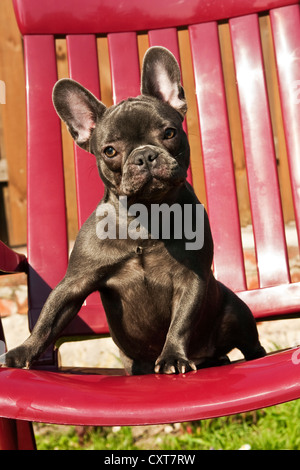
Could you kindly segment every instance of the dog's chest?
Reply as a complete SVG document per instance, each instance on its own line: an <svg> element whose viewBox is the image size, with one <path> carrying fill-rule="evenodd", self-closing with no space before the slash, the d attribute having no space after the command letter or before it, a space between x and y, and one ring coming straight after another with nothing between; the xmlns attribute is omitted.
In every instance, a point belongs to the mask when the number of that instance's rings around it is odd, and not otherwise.
<svg viewBox="0 0 300 470"><path fill-rule="evenodd" d="M117 344L132 357L139 351L144 350L143 354L157 357L163 345L171 319L173 292L174 292L173 279L174 268L172 271L168 262L159 250L153 252L138 248L129 259L125 260L117 266L112 276L107 280L105 289L100 293L106 313L112 336ZM152 350L145 353L145 345ZM152 348L156 344L154 353Z"/></svg>
<svg viewBox="0 0 300 470"><path fill-rule="evenodd" d="M133 250L132 255L119 262L111 276L106 283L107 287L119 293L124 300L132 296L135 301L139 298L142 291L146 297L151 297L164 290L165 297L172 289L172 270L170 270L170 262L169 257L164 250L160 248L156 249L137 245Z"/></svg>
<svg viewBox="0 0 300 470"><path fill-rule="evenodd" d="M104 289L101 293L103 304L111 327L118 329L122 326L131 336L134 327L137 336L143 336L146 331L153 330L157 331L160 327L164 329L170 322L174 292L174 276L180 267L177 261L171 258L164 246L147 246L138 248L134 248L132 255L118 264L107 281Z"/></svg>

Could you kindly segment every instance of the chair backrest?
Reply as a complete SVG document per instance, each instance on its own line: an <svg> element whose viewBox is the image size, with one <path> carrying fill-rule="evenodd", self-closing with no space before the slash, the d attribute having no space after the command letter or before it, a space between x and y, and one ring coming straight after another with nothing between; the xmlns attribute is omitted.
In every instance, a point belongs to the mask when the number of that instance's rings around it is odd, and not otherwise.
<svg viewBox="0 0 300 470"><path fill-rule="evenodd" d="M49 292L65 274L68 258L68 252L61 126L51 101L52 88L57 79L55 38L65 36L67 44L69 75L100 97L97 38L107 37L109 52L113 99L115 103L129 96L138 96L140 85L140 66L138 42L139 32L147 32L149 45L161 45L170 49L180 62L183 57L178 38L184 27L188 32L191 56L194 76L201 142L201 148L198 155L192 155L190 179L197 186L200 155L204 170L207 205L215 244L214 269L217 278L245 297L257 318L294 313L300 309L300 284L291 283L276 157L260 29L261 13L271 23L272 45L279 75L274 80L279 87L295 217L298 234L300 227L300 108L297 92L300 76L300 11L298 2L291 0L262 0L256 3L249 0L212 0L209 4L200 0L181 2L174 0L129 1L87 0L83 3L79 0L63 0L59 2L34 0L13 0L17 19L24 41L27 96L28 154L28 240L30 304L30 318L33 325ZM247 290L233 153L235 142L232 122L235 118L240 124L242 133L260 289ZM94 159L78 147L74 148L79 227L95 207L103 194L103 185L98 176ZM108 332L105 316L97 294L88 298L79 315L65 331L69 334ZM227 89L222 47L222 30L231 35L230 51L233 61L239 107L232 113L230 96Z"/></svg>

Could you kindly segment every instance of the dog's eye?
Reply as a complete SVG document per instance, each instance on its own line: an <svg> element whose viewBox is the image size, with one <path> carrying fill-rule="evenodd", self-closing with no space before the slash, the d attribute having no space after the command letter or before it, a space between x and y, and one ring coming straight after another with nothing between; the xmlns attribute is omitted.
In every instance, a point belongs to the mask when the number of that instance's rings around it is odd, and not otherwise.
<svg viewBox="0 0 300 470"><path fill-rule="evenodd" d="M115 156L117 153L117 151L111 146L109 146L104 149L104 151L105 155L110 158Z"/></svg>
<svg viewBox="0 0 300 470"><path fill-rule="evenodd" d="M176 130L172 128L167 128L165 131L164 135L164 139L172 139L176 134Z"/></svg>

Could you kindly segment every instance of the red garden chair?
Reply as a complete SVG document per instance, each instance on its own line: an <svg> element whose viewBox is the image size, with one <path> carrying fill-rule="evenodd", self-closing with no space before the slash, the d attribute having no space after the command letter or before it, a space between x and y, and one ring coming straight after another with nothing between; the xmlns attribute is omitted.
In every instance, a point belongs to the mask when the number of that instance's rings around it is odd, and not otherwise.
<svg viewBox="0 0 300 470"><path fill-rule="evenodd" d="M300 75L300 11L298 2L291 0L212 0L209 4L203 0L179 2L175 0L130 0L126 2L104 0L75 0L14 0L15 13L24 42L27 100L28 190L28 260L0 244L0 269L5 272L25 271L28 275L29 303L29 323L32 328L50 291L64 276L68 259L67 235L60 121L53 108L51 100L52 88L57 79L54 41L56 36L66 35L70 76L99 96L99 79L95 35L107 35L109 47L114 102L139 94L140 75L136 31L148 31L150 45L164 45L180 60L176 28L188 27L196 91L208 210L215 244L214 269L217 278L237 292L250 307L258 321L297 316L300 308L300 283L291 283L285 236L258 21L259 12L269 12L276 61L296 223L299 235L300 225L300 105L295 92ZM31 427L31 421L83 425L134 425L195 420L242 412L300 398L300 368L296 364L297 348L281 351L253 361L239 362L180 375L125 376L116 371L116 375L60 371L57 366L55 350L51 349L45 354L36 368L31 370L0 368L0 448L34 448ZM218 21L229 21L238 94L259 280L259 288L247 290L225 91L218 34ZM104 192L101 181L91 169L93 159L76 147L75 158L79 221L80 226L95 207ZM91 295L77 316L64 332L63 336L108 335L106 319L98 295ZM190 174L189 179L197 179L197 174Z"/></svg>

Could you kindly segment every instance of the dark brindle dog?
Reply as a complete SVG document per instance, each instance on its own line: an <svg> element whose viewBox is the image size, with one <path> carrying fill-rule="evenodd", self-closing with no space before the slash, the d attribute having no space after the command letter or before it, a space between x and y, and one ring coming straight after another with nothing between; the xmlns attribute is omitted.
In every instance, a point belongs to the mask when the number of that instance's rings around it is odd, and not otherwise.
<svg viewBox="0 0 300 470"><path fill-rule="evenodd" d="M99 291L106 312L112 338L118 346L127 371L132 374L149 373L183 373L197 368L226 362L226 354L234 348L240 349L247 360L263 356L265 352L259 341L255 321L248 307L230 290L215 279L212 273L213 243L206 212L203 219L204 245L197 250L186 248L189 240L182 229L182 237L175 237L173 228L168 238L150 236L154 228L147 220L148 233L143 238L119 237L119 230L123 229L119 215L119 197L126 196L129 210L137 202L150 210L153 204L175 204L183 210L188 205L193 208L190 229L196 233L196 207L200 204L192 188L186 181L190 149L182 124L187 108L178 65L172 54L164 48L154 47L147 52L143 66L141 96L128 99L108 109L80 84L68 79L59 80L54 89L53 98L55 107L77 144L95 155L100 175L105 185L105 196L99 205L108 204L115 209L116 239L100 237L96 226L106 215L99 216L101 209L92 213L79 232L70 260L66 276L50 295L31 335L22 345L10 351L0 358L2 365L16 367L29 367L55 339L78 312L87 296L94 291ZM126 223L133 221L130 215Z"/></svg>

